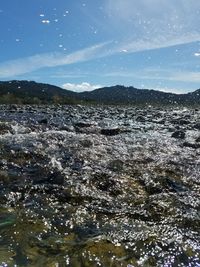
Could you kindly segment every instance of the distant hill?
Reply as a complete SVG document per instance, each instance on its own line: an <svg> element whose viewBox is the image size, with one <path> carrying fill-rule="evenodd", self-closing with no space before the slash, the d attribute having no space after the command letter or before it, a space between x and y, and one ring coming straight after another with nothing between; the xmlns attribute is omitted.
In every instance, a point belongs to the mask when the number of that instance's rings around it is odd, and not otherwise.
<svg viewBox="0 0 200 267"><path fill-rule="evenodd" d="M44 103L54 103L58 102L68 103L66 102L72 103L76 102L77 97L77 93L67 90L62 89L59 87L52 85L40 83L37 83L33 81L22 81L14 80L12 81L0 82L0 103L7 103L11 102L22 103L33 103L37 104Z"/></svg>
<svg viewBox="0 0 200 267"><path fill-rule="evenodd" d="M175 104L182 105L200 105L200 89L197 90L191 93L184 94L180 94L170 93L148 89L139 89L132 87L128 87L117 85L116 86L100 88L101 89L96 89L90 92L79 93L79 97L82 99L92 100L94 101L101 102L109 104L115 103L116 104L138 104L145 105L143 104L167 105L171 105Z"/></svg>
<svg viewBox="0 0 200 267"><path fill-rule="evenodd" d="M116 85L116 86L100 88L95 90L91 92L86 92L80 93L81 98L84 99L94 100L100 102L111 104L111 103L115 103L120 104L120 103L131 104L149 104L156 103L154 104L165 103L169 103L173 102L177 95L169 93L166 93L159 91L144 89L139 89L132 87L125 87L120 85Z"/></svg>
<svg viewBox="0 0 200 267"><path fill-rule="evenodd" d="M40 104L49 104L53 103L68 104L84 103L111 104L121 104L148 105L152 104L153 105L200 105L200 89L190 93L184 94L180 94L168 93L154 90L144 89L139 89L132 87L127 87L119 85L108 87L101 88L88 92L84 92L78 93L63 89L59 87L49 84L37 83L33 81L22 81L15 80L11 81L5 82L0 82L0 103L18 103L27 104L31 103Z"/></svg>

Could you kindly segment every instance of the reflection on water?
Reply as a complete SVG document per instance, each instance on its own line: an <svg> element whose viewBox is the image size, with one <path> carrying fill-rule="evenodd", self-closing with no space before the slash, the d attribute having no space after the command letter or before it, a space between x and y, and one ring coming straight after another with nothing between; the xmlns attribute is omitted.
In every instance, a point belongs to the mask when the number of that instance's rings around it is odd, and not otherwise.
<svg viewBox="0 0 200 267"><path fill-rule="evenodd" d="M108 267L169 266L200 266L199 201L200 188L199 177L200 172L197 122L200 116L200 112L191 110L166 110L152 109L146 110L131 108L87 108L79 106L75 107L15 107L15 113L10 106L1 106L0 141L0 266L51 266L93 267L100 266ZM184 139L171 137L178 130L186 133ZM181 119L189 122L180 124ZM42 117L46 118L45 123L41 122ZM193 148L187 144L194 144Z"/></svg>

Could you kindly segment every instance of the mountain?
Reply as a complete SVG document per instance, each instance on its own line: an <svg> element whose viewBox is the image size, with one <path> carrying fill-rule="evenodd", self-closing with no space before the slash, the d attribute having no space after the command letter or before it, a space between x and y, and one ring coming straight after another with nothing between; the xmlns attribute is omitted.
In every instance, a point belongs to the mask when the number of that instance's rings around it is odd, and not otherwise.
<svg viewBox="0 0 200 267"><path fill-rule="evenodd" d="M190 93L184 94L180 94L168 93L154 90L144 89L139 89L132 87L127 87L119 85L108 87L101 88L88 92L84 92L78 93L63 89L59 87L49 84L37 83L33 81L24 81L12 80L14 81L0 82L0 103L20 103L24 104L29 103L33 103L38 104L42 103L46 104L57 103L65 104L84 103L113 104L120 104L149 105L174 105L172 104L181 105L200 105L200 89Z"/></svg>
<svg viewBox="0 0 200 267"><path fill-rule="evenodd" d="M0 103L13 102L31 103L35 102L37 104L41 103L62 102L71 102L75 101L77 97L77 93L67 90L62 89L59 87L52 85L40 83L37 83L33 81L22 81L14 80L12 81L0 82Z"/></svg>
<svg viewBox="0 0 200 267"><path fill-rule="evenodd" d="M170 93L166 93L159 91L144 89L139 89L132 87L125 87L120 85L116 85L116 86L100 88L95 90L91 92L84 92L79 94L79 97L86 100L92 100L109 104L116 103L121 104L119 103L132 104L150 104L154 103L156 104L163 103L168 104L172 103L177 96L177 95Z"/></svg>
<svg viewBox="0 0 200 267"><path fill-rule="evenodd" d="M184 94L180 94L170 93L148 89L139 89L132 87L128 87L117 85L116 86L100 88L101 89L96 89L90 92L79 93L78 98L89 101L95 101L99 103L114 104L123 104L146 105L152 105L150 104L157 105L200 105L200 89L197 90L191 93Z"/></svg>

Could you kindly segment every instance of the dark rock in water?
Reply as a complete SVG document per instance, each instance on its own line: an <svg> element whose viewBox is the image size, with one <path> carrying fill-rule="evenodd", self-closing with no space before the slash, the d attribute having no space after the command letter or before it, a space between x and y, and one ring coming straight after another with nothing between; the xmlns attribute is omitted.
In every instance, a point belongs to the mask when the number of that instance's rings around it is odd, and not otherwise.
<svg viewBox="0 0 200 267"><path fill-rule="evenodd" d="M179 125L183 126L188 125L191 123L188 119L182 118L178 118L180 117L170 120L171 123L175 125Z"/></svg>
<svg viewBox="0 0 200 267"><path fill-rule="evenodd" d="M5 171L1 170L0 171L0 184L3 184L8 183L9 179L9 177L8 172L4 170Z"/></svg>
<svg viewBox="0 0 200 267"><path fill-rule="evenodd" d="M180 130L176 131L170 136L177 139L184 139L185 137L185 132Z"/></svg>
<svg viewBox="0 0 200 267"><path fill-rule="evenodd" d="M117 195L121 194L121 188L119 186L118 182L112 177L109 174L105 173L100 173L102 174L96 173L98 174L95 174L92 180L93 184L97 187L96 188L104 192L108 192L109 194L113 196L117 196Z"/></svg>
<svg viewBox="0 0 200 267"><path fill-rule="evenodd" d="M170 190L176 192L182 192L186 190L186 188L179 182L172 179L168 177L166 178L166 182Z"/></svg>
<svg viewBox="0 0 200 267"><path fill-rule="evenodd" d="M183 144L184 147L188 147L191 148L196 149L200 148L200 144L196 143L193 143L185 142Z"/></svg>
<svg viewBox="0 0 200 267"><path fill-rule="evenodd" d="M149 184L148 185L143 182L145 181L139 180L139 183L144 187L146 192L150 195L159 194L163 192L163 188L161 186L157 186Z"/></svg>
<svg viewBox="0 0 200 267"><path fill-rule="evenodd" d="M33 174L35 175L33 176L37 176L36 175L37 172L37 175L39 175L39 177L35 179L35 178L36 177L32 178L33 180L34 178L33 183L34 184L47 184L45 183L49 184L62 185L64 182L64 177L59 171L55 171L51 173L46 173L45 170L41 170L41 174L39 174L38 171Z"/></svg>
<svg viewBox="0 0 200 267"><path fill-rule="evenodd" d="M90 222L85 225L80 226L76 226L74 229L74 231L79 238L88 238L96 236L98 236L99 232L98 226L97 228L95 224L96 223Z"/></svg>
<svg viewBox="0 0 200 267"><path fill-rule="evenodd" d="M47 181L52 184L62 185L64 182L64 177L60 172L56 171L57 172L54 172L48 176Z"/></svg>
<svg viewBox="0 0 200 267"><path fill-rule="evenodd" d="M81 140L80 143L83 147L88 148L93 146L93 142L91 140L87 139L83 140Z"/></svg>
<svg viewBox="0 0 200 267"><path fill-rule="evenodd" d="M78 122L74 124L74 126L76 133L81 133L85 134L96 133L96 127L94 127L94 123L90 122Z"/></svg>
<svg viewBox="0 0 200 267"><path fill-rule="evenodd" d="M199 143L200 143L200 135L195 141Z"/></svg>
<svg viewBox="0 0 200 267"><path fill-rule="evenodd" d="M0 134L5 134L10 132L11 131L11 127L7 124L5 123L1 123L0 121Z"/></svg>
<svg viewBox="0 0 200 267"><path fill-rule="evenodd" d="M82 169L84 162L84 160L78 159L74 159L74 161L71 167L72 169L72 170L76 171L80 171Z"/></svg>
<svg viewBox="0 0 200 267"><path fill-rule="evenodd" d="M145 122L146 121L144 117L142 116L138 116L136 119L137 122Z"/></svg>
<svg viewBox="0 0 200 267"><path fill-rule="evenodd" d="M93 125L91 123L85 122L78 122L73 125L76 127L83 128L87 127L91 127Z"/></svg>
<svg viewBox="0 0 200 267"><path fill-rule="evenodd" d="M159 174L159 168L151 177L151 179L145 179L141 177L137 180L140 184L145 190L149 195L155 195L166 192L182 192L187 190L186 186L185 186L181 180L181 176L178 175L174 172L170 170L166 170L165 172L160 172Z"/></svg>
<svg viewBox="0 0 200 267"><path fill-rule="evenodd" d="M111 136L118 135L120 133L120 129L118 128L114 128L112 129L101 129L101 133L102 135Z"/></svg>
<svg viewBox="0 0 200 267"><path fill-rule="evenodd" d="M180 125L186 125L190 124L190 121L183 119L182 119L178 121Z"/></svg>
<svg viewBox="0 0 200 267"><path fill-rule="evenodd" d="M112 161L110 161L108 165L108 169L112 170L110 171L118 172L122 171L123 167L123 161L122 161L118 159Z"/></svg>
<svg viewBox="0 0 200 267"><path fill-rule="evenodd" d="M40 120L39 119L38 123L43 124L47 124L48 122L47 118L45 118Z"/></svg>
<svg viewBox="0 0 200 267"><path fill-rule="evenodd" d="M199 130L200 130L200 123L195 123L197 124L194 124L193 128Z"/></svg>

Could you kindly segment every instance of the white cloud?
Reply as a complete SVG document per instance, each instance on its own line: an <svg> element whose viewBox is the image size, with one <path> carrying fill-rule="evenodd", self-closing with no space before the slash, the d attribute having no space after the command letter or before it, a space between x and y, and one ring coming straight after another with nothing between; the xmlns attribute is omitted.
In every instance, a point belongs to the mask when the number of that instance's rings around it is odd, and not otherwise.
<svg viewBox="0 0 200 267"><path fill-rule="evenodd" d="M126 51L130 53L145 50L161 48L200 41L200 1L192 0L188 1L184 0L129 0L108 0L105 7L108 15L113 26L120 31L119 38L125 41L119 43L119 51Z"/></svg>
<svg viewBox="0 0 200 267"><path fill-rule="evenodd" d="M166 30L166 32L160 32L155 35L149 36L143 35L133 38L122 38L121 42L111 41L102 43L83 49L77 51L70 54L56 53L50 53L34 55L26 58L22 58L8 61L0 63L0 78L4 78L13 77L23 74L32 72L39 69L47 67L53 67L72 64L81 62L88 61L98 58L109 56L122 53L124 54L133 53L150 50L157 49L165 48L173 46L186 44L194 42L200 41L200 32L196 31L184 32L179 33ZM125 0L125 8L127 4L132 6L132 1ZM116 0L116 5L122 5L122 0ZM146 4L158 0L146 0ZM199 56L200 53L195 53L194 56ZM109 0L110 3L114 0ZM143 4L144 4L144 0L142 0ZM135 4L135 0L133 0Z"/></svg>
<svg viewBox="0 0 200 267"><path fill-rule="evenodd" d="M28 57L4 62L0 63L0 78L14 77L23 74L35 71L42 68L49 67L53 67L72 64L92 60L97 58L109 56L117 54L123 54L134 53L148 50L165 48L177 45L181 45L190 43L200 41L200 15L200 1L194 0L138 0L106 0L105 9L108 15L108 23L105 28L117 34L112 34L113 41L98 44L75 52L70 54L56 53L39 54ZM200 53L198 52L193 55L199 57ZM49 20L43 20L43 23L49 23ZM44 18L44 13L39 15Z"/></svg>
<svg viewBox="0 0 200 267"><path fill-rule="evenodd" d="M149 69L144 70L143 74L143 76L141 72L141 78L151 80L162 80L180 82L198 83L200 83L200 72L188 71L179 71L175 69L158 69L154 68L156 69Z"/></svg>
<svg viewBox="0 0 200 267"><path fill-rule="evenodd" d="M104 75L106 77L116 77L131 78L143 81L143 80L160 81L165 81L184 82L195 83L199 84L200 82L200 72L188 71L179 71L176 69L171 69L151 68L145 68L147 69L129 71L125 71L109 72ZM175 89L169 89L172 91ZM163 86L162 89L164 89Z"/></svg>
<svg viewBox="0 0 200 267"><path fill-rule="evenodd" d="M189 72L177 72L173 74L173 72L171 76L170 78L169 76L169 80L172 81L189 82L194 83L200 83L200 72L191 72L187 71Z"/></svg>
<svg viewBox="0 0 200 267"><path fill-rule="evenodd" d="M169 35L160 35L155 38L141 39L132 41L121 43L116 46L116 51L120 52L126 50L126 53L132 53L142 51L157 49L165 48L179 45L191 43L195 42L200 41L200 33L195 32L193 33L189 33L181 35L183 36Z"/></svg>
<svg viewBox="0 0 200 267"><path fill-rule="evenodd" d="M16 59L17 60L12 60L0 63L0 78L4 78L11 77L27 73L46 67L53 67L72 64L86 61L106 55L107 51L106 52L105 48L108 43L102 43L95 45L75 52L67 55L66 54L58 53L54 53L40 54L24 58Z"/></svg>
<svg viewBox="0 0 200 267"><path fill-rule="evenodd" d="M132 41L123 41L119 43L111 42L102 43L83 49L67 55L60 53L54 53L40 54L28 57L4 62L0 63L0 78L4 78L13 77L23 74L32 72L39 69L47 67L53 67L72 64L77 63L88 61L98 58L114 55L120 53L125 53L122 51L126 51L126 53L132 53L149 50L155 49L166 48L172 46L190 43L197 41L200 41L200 34L196 33L190 33L179 37L173 36L175 37L164 35L166 36L158 36L157 39L144 39Z"/></svg>
<svg viewBox="0 0 200 267"><path fill-rule="evenodd" d="M157 31L164 26L167 26L166 30L170 29L176 31L177 29L188 28L195 25L197 30L199 24L196 23L200 21L199 14L200 6L200 2L195 0L189 0L191 1L183 0L139 0L106 0L106 8L107 12L114 22L120 24L122 21L126 24L131 24L135 28L143 28L145 24L147 28L151 28L151 25L156 27ZM159 24L155 24L155 22L159 22Z"/></svg>
<svg viewBox="0 0 200 267"><path fill-rule="evenodd" d="M155 87L155 91L156 90L168 93L182 94L186 93L185 90L186 89L176 89L178 88L174 89L176 88L161 87Z"/></svg>
<svg viewBox="0 0 200 267"><path fill-rule="evenodd" d="M91 91L95 89L103 87L100 85L93 85L87 82L84 82L80 84L66 83L62 85L62 88L69 90L75 91L76 92Z"/></svg>

